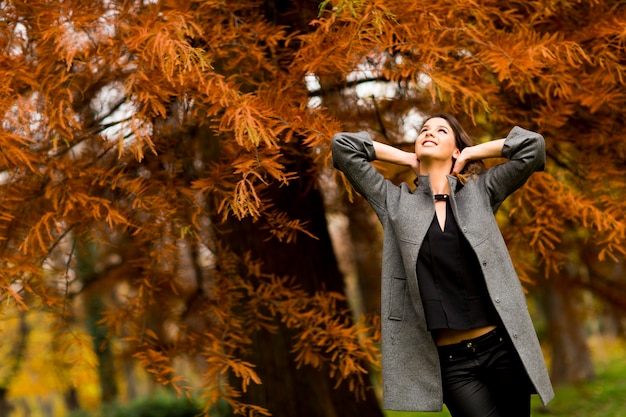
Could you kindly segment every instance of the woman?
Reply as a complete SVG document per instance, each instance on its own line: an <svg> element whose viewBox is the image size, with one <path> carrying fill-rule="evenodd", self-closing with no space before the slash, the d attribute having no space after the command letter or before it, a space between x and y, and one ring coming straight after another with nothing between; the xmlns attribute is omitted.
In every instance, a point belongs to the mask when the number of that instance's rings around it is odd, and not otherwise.
<svg viewBox="0 0 626 417"><path fill-rule="evenodd" d="M545 162L545 144L542 136L518 127L513 128L506 138L472 146L471 140L454 117L446 114L436 114L425 120L415 143L415 153L407 152L372 140L366 132L336 134L332 140L333 165L343 172L357 191L365 197L381 221L384 231L382 280L382 351L383 405L385 409L412 411L440 411L444 402L453 417L530 417L530 395L537 392L545 405L554 395L536 334L528 312L524 294L493 214L506 197L525 183L533 172L543 170ZM418 176L413 192L405 182L398 187L383 177L370 163L375 159L412 167ZM503 157L509 160L488 170L482 169L482 158Z"/></svg>

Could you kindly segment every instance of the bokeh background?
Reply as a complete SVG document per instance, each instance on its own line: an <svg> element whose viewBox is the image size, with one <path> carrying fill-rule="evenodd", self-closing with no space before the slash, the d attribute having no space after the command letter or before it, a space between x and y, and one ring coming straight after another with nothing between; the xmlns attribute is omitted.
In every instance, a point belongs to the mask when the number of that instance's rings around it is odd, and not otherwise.
<svg viewBox="0 0 626 417"><path fill-rule="evenodd" d="M448 415L441 413L397 413L381 410L379 339L381 229L375 214L332 167L329 142L335 132L365 130L379 140L410 151L423 116L440 111L454 113L477 143L504 137L515 124L539 132L546 138L548 165L501 206L497 218L521 279L558 395L547 408L534 401L533 416L626 416L626 368L625 343L626 280L624 276L626 132L626 1L606 0L467 1L345 0L0 0L0 335L0 417L163 417L248 415L304 416L389 416ZM412 171L381 163L377 166L394 183L413 183Z"/></svg>

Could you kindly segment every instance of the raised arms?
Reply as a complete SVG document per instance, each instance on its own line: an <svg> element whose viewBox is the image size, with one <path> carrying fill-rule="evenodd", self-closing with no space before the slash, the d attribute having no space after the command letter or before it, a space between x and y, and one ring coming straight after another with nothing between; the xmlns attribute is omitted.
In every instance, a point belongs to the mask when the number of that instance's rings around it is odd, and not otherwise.
<svg viewBox="0 0 626 417"><path fill-rule="evenodd" d="M419 163L414 152L407 152L389 145L379 142L374 141L373 143L377 161L378 160L405 166L410 166L417 175L419 172Z"/></svg>
<svg viewBox="0 0 626 417"><path fill-rule="evenodd" d="M502 153L504 145L505 139L499 139L464 148L454 165L452 173L455 175L461 172L468 161L469 162L475 160L498 157L503 157Z"/></svg>

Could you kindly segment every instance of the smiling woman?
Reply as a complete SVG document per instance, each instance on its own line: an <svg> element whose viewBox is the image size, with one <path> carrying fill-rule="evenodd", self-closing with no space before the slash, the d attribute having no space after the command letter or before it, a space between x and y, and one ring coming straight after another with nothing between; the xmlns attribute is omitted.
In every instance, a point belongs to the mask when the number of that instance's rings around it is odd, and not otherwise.
<svg viewBox="0 0 626 417"><path fill-rule="evenodd" d="M418 159L423 164L427 162L434 163L442 160L446 165L452 166L454 160L461 154L455 140L455 136L449 123L446 119L439 117L434 117L427 120L424 124L415 143L415 152Z"/></svg>
<svg viewBox="0 0 626 417"><path fill-rule="evenodd" d="M446 172L451 172L454 168L454 173L463 183L465 180L465 174L469 176L478 174L484 170L485 166L481 158L477 158L467 161L461 161L455 164L456 159L460 156L460 152L474 145L473 141L455 117L444 113L431 115L427 118L419 132L418 138L415 143L415 152L419 160L423 163L432 158L428 158L428 149L424 155L422 155L422 148L433 146L437 149L444 149L443 155L444 169L448 166L447 162L452 162L451 168ZM445 145L453 147L447 150L452 156L446 154ZM428 172L431 170L424 167L422 172ZM497 148L492 151L498 153Z"/></svg>
<svg viewBox="0 0 626 417"><path fill-rule="evenodd" d="M454 417L530 416L530 393L538 393L545 404L554 396L536 334L525 304L524 294L493 214L503 201L535 172L543 169L545 162L544 139L539 134L515 127L506 138L474 146L456 118L447 114L436 114L426 119L415 142L415 153L407 152L373 140L365 132L335 134L332 147L334 166L344 172L355 189L365 197L379 217L384 229L382 288L383 374L384 408L409 411L438 411L444 402ZM397 186L384 178L370 162L376 159L411 167L417 176L415 190L410 190L407 184ZM483 158L503 157L510 160L484 171Z"/></svg>

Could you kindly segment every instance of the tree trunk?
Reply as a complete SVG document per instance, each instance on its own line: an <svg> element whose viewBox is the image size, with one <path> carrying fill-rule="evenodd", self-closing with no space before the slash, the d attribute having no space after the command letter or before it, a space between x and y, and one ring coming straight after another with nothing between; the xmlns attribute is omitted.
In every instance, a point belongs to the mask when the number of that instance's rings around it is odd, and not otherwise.
<svg viewBox="0 0 626 417"><path fill-rule="evenodd" d="M380 223L364 199L360 196L356 196L353 203L346 203L350 236L354 252L354 257L358 280L358 284L361 294L363 313L380 315L381 281L381 273L382 237Z"/></svg>
<svg viewBox="0 0 626 417"><path fill-rule="evenodd" d="M294 171L303 173L300 180L294 181L288 186L274 186L270 191L276 209L284 211L292 218L308 222L309 229L318 239L300 234L296 243L286 244L268 238L267 232L259 228L259 224L246 219L239 221L233 219L228 223L229 234L225 236L231 249L241 255L249 251L254 258L263 260L264 272L295 277L298 285L311 293L323 289L344 293L343 282L332 247L327 227L322 198L319 192L308 185L315 180L303 174L311 171L309 167L297 166ZM250 359L264 384L251 387L244 395L244 401L266 407L274 416L287 417L302 417L383 416L373 390L368 390L366 400L357 401L345 384L334 390L334 382L325 370L316 370L306 366L297 369L291 349L291 333L282 326L277 333L259 332L253 336L254 346ZM304 157L298 163L304 164Z"/></svg>
<svg viewBox="0 0 626 417"><path fill-rule="evenodd" d="M221 237L234 252L242 256L249 252L254 259L262 260L264 272L284 276L294 277L297 285L311 294L316 291L327 290L345 294L344 283L336 261L328 230L322 196L316 188L315 169L302 143L294 143L295 149L288 150L287 143L282 149L282 155L292 155L292 166L286 167L286 171L299 173L299 178L290 182L288 186L274 184L264 195L265 201L272 201L276 210L287 213L290 218L306 222L307 228L317 239L300 234L296 243L280 243L261 228L261 223L246 219L239 221L231 216L226 227L230 231ZM335 388L335 382L326 370L316 370L308 366L297 368L291 348L292 332L281 325L276 333L258 332L252 336L253 348L248 360L255 364L255 370L263 381L261 385L252 385L243 395L242 401L267 408L274 416L287 417L342 417L346 416L379 417L383 415L373 389L367 390L365 400L358 401L345 384ZM264 3L265 19L286 28L288 32L305 33L311 29L310 22L318 16L320 3L301 0L268 0ZM284 57L297 56L298 42L291 42L285 46ZM288 58L284 60L285 69L289 66Z"/></svg>
<svg viewBox="0 0 626 417"><path fill-rule="evenodd" d="M13 410L13 406L12 405L7 398L8 388L2 387L0 389L0 416L4 417L5 416L9 416L12 410Z"/></svg>
<svg viewBox="0 0 626 417"><path fill-rule="evenodd" d="M78 396L78 392L76 388L72 386L68 388L66 392L63 393L65 407L68 412L72 412L80 409L80 405Z"/></svg>
<svg viewBox="0 0 626 417"><path fill-rule="evenodd" d="M87 327L88 331L93 338L94 351L98 360L97 372L98 371L101 400L103 404L111 404L117 399L118 393L118 388L115 377L115 371L114 356L109 342L107 338L108 330L97 323L102 317L102 313L105 311L101 296L92 292L85 296L86 300Z"/></svg>
<svg viewBox="0 0 626 417"><path fill-rule="evenodd" d="M591 353L587 343L584 327L584 321L580 307L582 295L580 289L569 285L566 277L560 278L555 277L547 281L546 290L544 298L548 323L548 330L552 348L552 356L551 377L554 384L578 382L595 379L595 372Z"/></svg>
<svg viewBox="0 0 626 417"><path fill-rule="evenodd" d="M96 245L92 243L80 242L80 249L76 253L77 264L76 269L77 276L89 289L84 292L84 300L87 330L93 339L93 346L98 362L98 370L101 400L103 404L109 404L116 400L118 395L118 388L115 378L115 370L113 353L107 337L108 329L98 324L105 310L103 285L99 285L102 277L96 270L95 265L100 254Z"/></svg>
<svg viewBox="0 0 626 417"><path fill-rule="evenodd" d="M19 311L18 314L19 321L18 326L18 331L11 336L15 341L10 352L4 359L4 363L8 370L7 374L0 383L0 417L9 416L11 412L15 408L7 396L11 385L21 368L25 353L27 348L28 338L31 329L27 322L26 311ZM5 343L11 339L6 338Z"/></svg>

